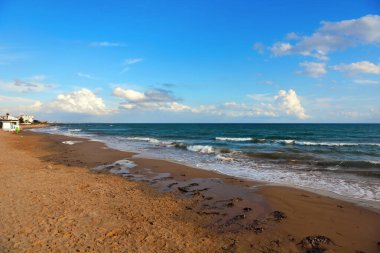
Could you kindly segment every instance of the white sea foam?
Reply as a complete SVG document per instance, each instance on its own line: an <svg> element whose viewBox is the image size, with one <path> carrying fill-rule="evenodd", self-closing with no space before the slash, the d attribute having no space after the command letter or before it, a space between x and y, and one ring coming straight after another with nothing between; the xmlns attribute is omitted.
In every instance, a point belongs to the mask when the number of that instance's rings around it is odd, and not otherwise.
<svg viewBox="0 0 380 253"><path fill-rule="evenodd" d="M213 147L208 145L189 145L191 146L187 146L187 149L194 152L204 153L208 154L216 152L215 151Z"/></svg>
<svg viewBox="0 0 380 253"><path fill-rule="evenodd" d="M80 132L83 130L79 129L68 129L69 132Z"/></svg>
<svg viewBox="0 0 380 253"><path fill-rule="evenodd" d="M215 156L217 157L216 158L222 161L229 162L231 162L235 160L231 157L227 157L220 154L219 154Z"/></svg>
<svg viewBox="0 0 380 253"><path fill-rule="evenodd" d="M153 144L165 146L170 146L175 144L171 141L165 141L154 138L144 137L126 137L127 140L140 141L148 142Z"/></svg>
<svg viewBox="0 0 380 253"><path fill-rule="evenodd" d="M357 143L337 142L318 142L306 141L286 140L277 140L273 142L289 145L292 144L298 145L309 146L376 146L380 147L380 143Z"/></svg>
<svg viewBox="0 0 380 253"><path fill-rule="evenodd" d="M98 171L108 171L113 174L124 174L129 173L129 170L137 166L135 162L125 159L121 160L119 160L111 164L105 165L101 165L94 168L91 170Z"/></svg>
<svg viewBox="0 0 380 253"><path fill-rule="evenodd" d="M274 141L282 144L290 145L291 144L295 144L295 140L277 140L279 141Z"/></svg>
<svg viewBox="0 0 380 253"><path fill-rule="evenodd" d="M237 138L233 137L215 137L215 140L224 141L239 141L237 142L252 141L253 139L254 138L246 137L235 137Z"/></svg>
<svg viewBox="0 0 380 253"><path fill-rule="evenodd" d="M157 139L146 137L126 137L126 139L130 140L145 141L150 142L154 142L158 141Z"/></svg>
<svg viewBox="0 0 380 253"><path fill-rule="evenodd" d="M69 145L72 145L83 142L81 141L64 141L61 143Z"/></svg>

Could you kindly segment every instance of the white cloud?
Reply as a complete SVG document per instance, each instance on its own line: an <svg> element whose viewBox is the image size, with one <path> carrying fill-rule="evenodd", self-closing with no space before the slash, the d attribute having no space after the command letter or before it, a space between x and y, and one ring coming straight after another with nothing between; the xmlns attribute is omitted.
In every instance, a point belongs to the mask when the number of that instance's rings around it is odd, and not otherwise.
<svg viewBox="0 0 380 253"><path fill-rule="evenodd" d="M357 79L353 80L354 83L361 84L367 84L371 85L380 84L380 80L376 80L362 79Z"/></svg>
<svg viewBox="0 0 380 253"><path fill-rule="evenodd" d="M178 102L178 99L171 95L170 91L159 89L154 89L143 92L130 89L126 89L121 87L116 87L113 92L113 95L126 100L119 105L119 109L132 110L168 111L177 112L184 112L200 114L233 117L245 117L264 116L266 117L293 116L300 119L307 119L308 117L305 113L300 101L294 90L289 90L288 92L281 90L277 96L266 94L259 94L247 95L256 102L251 104L241 103L232 101L219 104L200 105L200 106L193 107ZM268 103L263 103L264 101Z"/></svg>
<svg viewBox="0 0 380 253"><path fill-rule="evenodd" d="M42 102L35 100L21 97L17 97L3 96L0 95L0 114L2 115L6 113L9 113L13 115L28 114L32 114L32 113L40 111L42 108Z"/></svg>
<svg viewBox="0 0 380 253"><path fill-rule="evenodd" d="M111 113L111 110L107 109L103 101L103 99L95 95L92 91L88 89L82 88L82 89L68 93L63 94L59 94L54 100L49 103L48 108L52 111L60 111L72 113L77 113L97 115L102 115Z"/></svg>
<svg viewBox="0 0 380 253"><path fill-rule="evenodd" d="M113 91L113 95L117 97L125 99L126 101L120 104L118 108L130 110L132 109L143 110L150 110L171 111L175 112L182 111L191 110L191 107L180 103L178 103L178 99L172 96L170 91L162 89L152 89L147 91L143 93L135 90L129 89L125 89L121 87L116 87Z"/></svg>
<svg viewBox="0 0 380 253"><path fill-rule="evenodd" d="M22 80L18 79L13 82L9 81L4 81L0 80L0 87L3 89L18 92L24 93L33 92L43 92L53 88L55 86L51 84L48 84L44 82L46 78L44 75L36 75L34 76L25 80Z"/></svg>
<svg viewBox="0 0 380 253"><path fill-rule="evenodd" d="M79 77L89 79L94 79L90 74L82 73L83 72L78 72L77 75Z"/></svg>
<svg viewBox="0 0 380 253"><path fill-rule="evenodd" d="M124 47L125 45L120 43L114 42L103 41L99 42L94 42L90 43L90 47Z"/></svg>
<svg viewBox="0 0 380 253"><path fill-rule="evenodd" d="M138 110L157 111L170 111L175 112L184 111L188 111L192 110L191 107L177 102L150 102L132 103L124 102L126 103L121 103L119 107L121 109L125 109L129 110L134 109Z"/></svg>
<svg viewBox="0 0 380 253"><path fill-rule="evenodd" d="M186 111L191 110L191 107L183 104L181 104L177 102L168 102L170 103L166 103L162 106L161 104L160 108L159 106L160 110L172 111L177 112L182 111Z"/></svg>
<svg viewBox="0 0 380 253"><path fill-rule="evenodd" d="M126 72L130 70L130 65L134 65L135 64L143 61L145 59L141 58L127 58L129 59L125 59L123 63L124 68L122 69L122 73Z"/></svg>
<svg viewBox="0 0 380 253"><path fill-rule="evenodd" d="M286 36L286 39L289 40L295 40L300 38L300 36L294 32L290 32L292 33L288 33Z"/></svg>
<svg viewBox="0 0 380 253"><path fill-rule="evenodd" d="M225 102L223 105L226 107L236 107L240 105L236 102Z"/></svg>
<svg viewBox="0 0 380 253"><path fill-rule="evenodd" d="M303 108L299 99L295 91L291 89L288 92L284 90L280 90L278 94L275 98L275 104L277 107L277 109L286 114L295 116L300 119L307 119L310 117L309 116L305 114L304 108Z"/></svg>
<svg viewBox="0 0 380 253"><path fill-rule="evenodd" d="M250 104L233 102L229 102L225 103L220 107L214 107L211 113L233 117L249 117L262 116L269 117L292 116L302 120L308 119L309 117L305 112L300 100L294 90L290 89L289 91L280 90L276 96L272 96L268 94L259 94L247 95L252 99L259 102L259 103ZM261 102L265 101L266 103ZM210 113L210 109L208 112Z"/></svg>
<svg viewBox="0 0 380 253"><path fill-rule="evenodd" d="M380 64L376 64L366 61L360 61L362 62L357 62L349 64L341 64L333 66L332 65L332 69L343 72L345 72L352 75L359 74L380 74Z"/></svg>
<svg viewBox="0 0 380 253"><path fill-rule="evenodd" d="M292 45L289 43L277 42L270 49L275 56L281 56L285 55L290 54L292 49Z"/></svg>
<svg viewBox="0 0 380 253"><path fill-rule="evenodd" d="M221 108L221 114L223 114L230 117L251 117L260 116L273 117L277 117L278 115L272 105L263 103L255 104L235 103L235 105L231 106L226 106L225 104L225 107Z"/></svg>
<svg viewBox="0 0 380 253"><path fill-rule="evenodd" d="M319 77L327 73L326 68L325 69L326 64L325 63L311 62L303 62L298 65L305 68L303 69L305 70L295 72L298 74L306 75L315 78Z"/></svg>
<svg viewBox="0 0 380 253"><path fill-rule="evenodd" d="M259 101L270 101L274 98L269 94L251 94L253 95L248 95L248 97L254 100Z"/></svg>
<svg viewBox="0 0 380 253"><path fill-rule="evenodd" d="M125 65L129 65L138 63L143 61L145 59L141 58L127 58L129 59L125 59L124 64Z"/></svg>
<svg viewBox="0 0 380 253"><path fill-rule="evenodd" d="M327 55L332 52L363 44L376 44L380 43L380 16L376 15L369 15L356 19L346 20L335 22L322 21L320 26L312 35L302 37L298 42L292 45L292 44L285 42L276 42L270 49L273 55L278 56L293 54L297 54L314 57L321 60L326 60L328 59Z"/></svg>
<svg viewBox="0 0 380 253"><path fill-rule="evenodd" d="M201 105L196 107L191 110L193 113L202 113L216 115L221 115L223 114L223 110L217 106L215 105ZM233 101L232 103L234 103Z"/></svg>
<svg viewBox="0 0 380 253"><path fill-rule="evenodd" d="M129 101L140 101L146 99L146 98L145 94L131 89L124 89L120 87L116 87L113 91L113 95L118 97L127 99Z"/></svg>
<svg viewBox="0 0 380 253"><path fill-rule="evenodd" d="M272 85L273 83L274 82L270 80L266 80L262 82L263 84L268 85Z"/></svg>

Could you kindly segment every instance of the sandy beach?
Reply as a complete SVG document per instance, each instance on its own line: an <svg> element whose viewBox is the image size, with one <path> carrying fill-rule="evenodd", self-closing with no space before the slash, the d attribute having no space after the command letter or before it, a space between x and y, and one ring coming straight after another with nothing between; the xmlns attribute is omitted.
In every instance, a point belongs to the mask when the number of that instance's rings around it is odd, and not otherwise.
<svg viewBox="0 0 380 253"><path fill-rule="evenodd" d="M32 133L25 131L19 134L0 132L0 252L368 252L380 252L380 215L378 211L372 210L344 201L293 188L272 186L223 175L166 161L143 158L135 154L109 149L103 143L64 136ZM123 172L120 161L134 163L134 167ZM108 173L112 169L117 175Z"/></svg>

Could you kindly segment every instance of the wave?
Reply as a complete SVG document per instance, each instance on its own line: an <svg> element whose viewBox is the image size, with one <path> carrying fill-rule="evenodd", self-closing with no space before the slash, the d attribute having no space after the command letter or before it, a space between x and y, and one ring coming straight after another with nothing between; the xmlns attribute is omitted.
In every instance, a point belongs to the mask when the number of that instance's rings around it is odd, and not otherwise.
<svg viewBox="0 0 380 253"><path fill-rule="evenodd" d="M146 137L127 137L126 139L130 140L145 141L150 142L154 142L158 141L158 139Z"/></svg>
<svg viewBox="0 0 380 253"><path fill-rule="evenodd" d="M348 168L367 169L373 168L377 169L380 169L380 161L365 161L367 160L360 161L354 160L350 161L346 160L347 161L319 161L314 164L318 166L329 167L337 167Z"/></svg>
<svg viewBox="0 0 380 253"><path fill-rule="evenodd" d="M254 139L250 137L215 137L215 140L224 141L236 141L240 142L249 141L253 141Z"/></svg>
<svg viewBox="0 0 380 253"><path fill-rule="evenodd" d="M348 146L369 146L380 147L380 143L359 143L337 142L324 142L302 141L290 139L276 140L270 140L263 138L257 139L249 137L215 137L215 140L221 141L242 142L266 143L276 143L286 145L290 145L311 146L327 146L331 147Z"/></svg>
<svg viewBox="0 0 380 253"><path fill-rule="evenodd" d="M204 153L206 154L215 153L215 149L211 146L207 145L189 145L191 146L187 146L187 150L189 150L195 152Z"/></svg>
<svg viewBox="0 0 380 253"><path fill-rule="evenodd" d="M172 141L163 141L155 138L145 137L128 137L125 139L139 141L143 141L148 142L154 144L166 146L173 146L175 143Z"/></svg>
<svg viewBox="0 0 380 253"><path fill-rule="evenodd" d="M354 143L334 142L317 142L307 141L287 140L278 140L274 141L274 142L287 145L292 145L311 146L375 146L380 147L380 143Z"/></svg>
<svg viewBox="0 0 380 253"><path fill-rule="evenodd" d="M79 132L83 130L79 129L69 129L66 131L73 132Z"/></svg>
<svg viewBox="0 0 380 253"><path fill-rule="evenodd" d="M294 143L298 145L313 146L376 146L380 147L380 143L343 143L325 142L315 142L301 141L297 141Z"/></svg>
<svg viewBox="0 0 380 253"><path fill-rule="evenodd" d="M229 162L235 161L235 159L231 157L227 157L220 154L216 155L216 158L222 161Z"/></svg>
<svg viewBox="0 0 380 253"><path fill-rule="evenodd" d="M287 145L293 144L296 144L296 141L294 140L278 140L274 142Z"/></svg>

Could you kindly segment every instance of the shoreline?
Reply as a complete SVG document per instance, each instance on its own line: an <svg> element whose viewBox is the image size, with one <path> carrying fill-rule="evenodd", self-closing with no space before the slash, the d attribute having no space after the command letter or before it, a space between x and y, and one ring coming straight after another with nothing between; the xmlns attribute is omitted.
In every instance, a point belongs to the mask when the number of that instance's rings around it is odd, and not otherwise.
<svg viewBox="0 0 380 253"><path fill-rule="evenodd" d="M300 190L315 194L320 195L351 203L378 213L380 214L380 202L373 200L366 200L368 199L362 200L357 198L347 197L331 191L300 186L288 184L284 184L264 181L257 180L236 176L225 174L221 172L213 170L209 170L197 167L196 167L173 160L158 159L154 157L150 157L149 154L137 153L133 156L135 157L148 159L165 161L185 166L194 169L198 169L208 171L224 177L231 177L249 182L256 184L263 187L281 187Z"/></svg>
<svg viewBox="0 0 380 253"><path fill-rule="evenodd" d="M200 170L207 171L211 173L214 173L217 178L218 176L225 177L230 177L252 183L254 185L258 185L266 187L281 187L300 190L315 194L324 196L347 202L352 203L358 206L363 207L380 214L380 202L373 200L362 199L344 196L335 192L321 189L317 189L309 187L299 186L290 184L286 184L270 182L251 179L232 175L227 174L214 170L205 169L193 166L189 164L179 162L174 160L162 159L150 156L149 154L133 152L132 151L116 149L108 146L105 142L96 140L92 140L89 138L78 136L72 136L56 134L51 135L57 135L80 140L94 141L99 142L103 144L110 149L128 153L133 154L133 158L138 158L154 160L158 161L164 161L188 167L196 170ZM51 125L42 125L35 128L49 127ZM39 134L52 134L49 133L33 132ZM30 127L29 130L35 127Z"/></svg>
<svg viewBox="0 0 380 253"><path fill-rule="evenodd" d="M116 177L126 183L132 182L143 188L155 197L169 194L171 200L176 203L184 201L188 204L182 207L183 211L187 214L185 220L192 220L191 224L196 224L206 229L206 234L212 235L216 231L218 235L214 239L216 245L223 244L225 249L233 248L230 252L245 252L249 249L258 253L260 249L287 249L294 252L303 252L300 243L308 236L324 235L341 246L337 247L328 243L322 247L334 249L338 253L353 248L367 252L376 252L380 223L379 214L354 204L294 188L265 185L209 171L177 164L167 161L134 157L134 153L120 151L107 148L104 143L90 141L80 138L82 142L71 145L62 144L62 141L80 140L76 137L24 132L19 136L15 135L11 137L38 142L29 144L47 155L38 156L41 162L64 167L69 170L74 167L86 168L86 176L101 175L107 180ZM93 172L89 170L99 165L109 165L120 159L128 159L138 165L121 176ZM17 146L24 152L32 152L30 147ZM226 240L233 240L233 243L224 246ZM248 242L255 242L254 251ZM337 226L331 229L331 221Z"/></svg>

